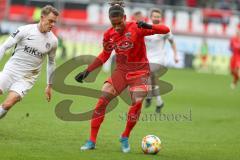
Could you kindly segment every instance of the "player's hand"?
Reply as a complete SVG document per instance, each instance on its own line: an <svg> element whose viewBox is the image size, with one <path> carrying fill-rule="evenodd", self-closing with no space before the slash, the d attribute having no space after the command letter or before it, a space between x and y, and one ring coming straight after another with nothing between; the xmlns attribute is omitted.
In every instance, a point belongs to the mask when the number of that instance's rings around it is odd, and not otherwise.
<svg viewBox="0 0 240 160"><path fill-rule="evenodd" d="M178 63L179 61L179 59L177 55L174 55L174 59L175 63Z"/></svg>
<svg viewBox="0 0 240 160"><path fill-rule="evenodd" d="M152 25L149 24L143 21L139 21L137 22L136 22L138 26L138 28L151 29L152 29Z"/></svg>
<svg viewBox="0 0 240 160"><path fill-rule="evenodd" d="M52 94L52 89L51 85L48 85L45 90L45 95L48 102L52 101L51 100Z"/></svg>
<svg viewBox="0 0 240 160"><path fill-rule="evenodd" d="M83 83L83 80L88 76L89 72L90 71L84 70L86 71L81 72L77 75L75 76L75 80L78 82Z"/></svg>

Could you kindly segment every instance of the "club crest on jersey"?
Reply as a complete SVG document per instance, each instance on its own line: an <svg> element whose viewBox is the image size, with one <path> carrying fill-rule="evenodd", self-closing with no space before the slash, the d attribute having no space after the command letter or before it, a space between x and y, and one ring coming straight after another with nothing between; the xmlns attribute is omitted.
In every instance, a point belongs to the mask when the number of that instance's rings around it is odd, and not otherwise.
<svg viewBox="0 0 240 160"><path fill-rule="evenodd" d="M131 36L131 32L129 32L124 35L128 38L132 37Z"/></svg>
<svg viewBox="0 0 240 160"><path fill-rule="evenodd" d="M51 46L50 43L46 43L45 47L48 49L50 49Z"/></svg>

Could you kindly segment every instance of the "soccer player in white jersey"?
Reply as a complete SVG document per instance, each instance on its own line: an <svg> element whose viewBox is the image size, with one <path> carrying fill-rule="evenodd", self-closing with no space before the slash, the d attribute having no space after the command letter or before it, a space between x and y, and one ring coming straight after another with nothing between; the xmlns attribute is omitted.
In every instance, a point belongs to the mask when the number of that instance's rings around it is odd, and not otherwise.
<svg viewBox="0 0 240 160"><path fill-rule="evenodd" d="M169 41L173 50L173 55L175 63L179 62L178 61L176 46L171 32L167 33L169 34L147 36L145 39L147 50L147 56L150 64L151 76L151 82L152 90L149 90L153 92L152 95L156 95L157 101L156 112L159 113L164 104L162 99L161 98L160 94L159 87L156 83L156 74L161 68L161 66L165 66L166 64L167 53L165 52L164 47L167 40ZM150 14L150 19L153 25L154 24L158 24L162 23L162 15L160 10L158 9L152 9L151 13ZM148 96L146 99L145 107L149 107L151 104L152 97Z"/></svg>
<svg viewBox="0 0 240 160"><path fill-rule="evenodd" d="M52 28L55 26L59 12L53 7L49 5L43 7L41 11L41 18L39 24L31 24L19 27L16 32L11 35L4 43L0 45L0 61L6 51L6 50L14 46L16 47L12 56L5 65L4 68L0 74L0 94L8 92L6 99L0 104L0 119L18 102L20 101L33 86L38 76L42 66L44 60L46 56L48 57L47 70L47 86L45 90L47 101L51 101L52 83L52 74L55 68L55 55L58 43L56 36L51 32Z"/></svg>

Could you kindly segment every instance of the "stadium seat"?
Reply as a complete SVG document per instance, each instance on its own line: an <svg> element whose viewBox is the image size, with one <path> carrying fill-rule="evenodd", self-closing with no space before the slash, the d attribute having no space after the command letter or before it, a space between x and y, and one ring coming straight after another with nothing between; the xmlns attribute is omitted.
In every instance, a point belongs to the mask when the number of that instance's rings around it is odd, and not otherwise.
<svg viewBox="0 0 240 160"><path fill-rule="evenodd" d="M189 14L187 12L183 11L177 11L176 14L176 23L175 27L176 25L175 29L178 31L184 32L188 32L189 30Z"/></svg>
<svg viewBox="0 0 240 160"><path fill-rule="evenodd" d="M197 10L193 12L192 17L192 29L193 33L204 33L204 29L201 18L201 12L198 10Z"/></svg>

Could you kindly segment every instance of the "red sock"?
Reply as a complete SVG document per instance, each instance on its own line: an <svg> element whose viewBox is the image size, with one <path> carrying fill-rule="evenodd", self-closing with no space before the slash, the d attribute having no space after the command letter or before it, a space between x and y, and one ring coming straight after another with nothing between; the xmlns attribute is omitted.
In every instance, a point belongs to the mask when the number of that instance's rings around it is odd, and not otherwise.
<svg viewBox="0 0 240 160"><path fill-rule="evenodd" d="M139 102L138 102L131 106L129 110L128 115L127 122L125 130L122 134L122 137L129 137L130 133L136 124L139 118L141 111L142 101L141 101Z"/></svg>
<svg viewBox="0 0 240 160"><path fill-rule="evenodd" d="M91 123L91 131L90 140L95 143L96 143L96 140L97 136L100 126L104 119L106 108L109 102L106 98L102 97L100 97L97 104L96 105L92 118Z"/></svg>

